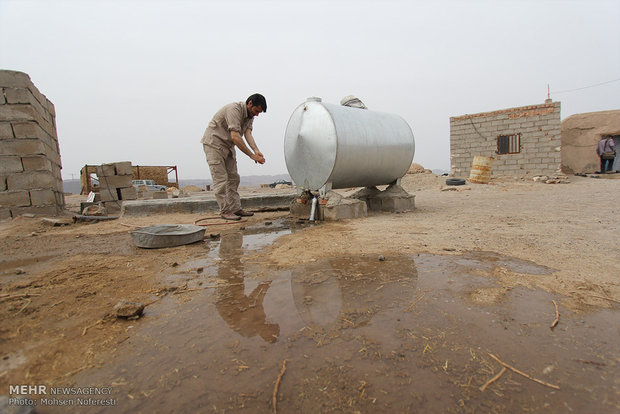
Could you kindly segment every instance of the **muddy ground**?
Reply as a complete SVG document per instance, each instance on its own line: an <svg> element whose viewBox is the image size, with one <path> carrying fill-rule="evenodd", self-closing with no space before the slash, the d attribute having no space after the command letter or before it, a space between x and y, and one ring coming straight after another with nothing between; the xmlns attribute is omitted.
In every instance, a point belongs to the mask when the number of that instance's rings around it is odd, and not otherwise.
<svg viewBox="0 0 620 414"><path fill-rule="evenodd" d="M609 413L620 411L620 253L620 226L617 213L620 177L569 177L570 184L548 184L521 179L495 179L488 185L444 186L445 178L429 174L408 174L402 186L416 197L416 211L398 214L371 214L368 218L314 224L289 217L287 212L259 213L244 223L208 227L205 241L177 248L146 250L134 247L129 234L130 227L166 223L192 223L202 215L164 215L53 227L34 217L0 223L0 394L16 398L12 385L46 385L46 395L25 394L12 404L37 403L36 412L274 412L274 402L280 412L588 412ZM122 299L147 304L141 319L120 321L113 314L113 306ZM52 387L66 387L71 394L51 394Z"/></svg>

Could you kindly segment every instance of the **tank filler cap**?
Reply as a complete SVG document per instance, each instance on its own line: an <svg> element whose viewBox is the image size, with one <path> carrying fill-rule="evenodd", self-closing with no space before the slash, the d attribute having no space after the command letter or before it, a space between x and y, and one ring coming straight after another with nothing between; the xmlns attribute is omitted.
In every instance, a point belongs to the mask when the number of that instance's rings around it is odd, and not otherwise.
<svg viewBox="0 0 620 414"><path fill-rule="evenodd" d="M322 99L319 97L308 97L306 100L306 102L322 102Z"/></svg>

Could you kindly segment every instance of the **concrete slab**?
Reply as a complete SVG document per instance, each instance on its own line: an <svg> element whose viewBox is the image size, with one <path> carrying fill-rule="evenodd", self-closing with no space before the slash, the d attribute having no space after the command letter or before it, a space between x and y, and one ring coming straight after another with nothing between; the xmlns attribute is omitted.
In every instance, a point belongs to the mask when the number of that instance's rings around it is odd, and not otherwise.
<svg viewBox="0 0 620 414"><path fill-rule="evenodd" d="M126 200L122 202L121 216L142 216L154 214L185 213L219 213L219 208L214 196L209 196L191 197L185 198L145 200ZM279 208L289 208L291 201L297 197L296 193L288 194L258 195L247 195L241 197L242 209L257 211L255 210Z"/></svg>

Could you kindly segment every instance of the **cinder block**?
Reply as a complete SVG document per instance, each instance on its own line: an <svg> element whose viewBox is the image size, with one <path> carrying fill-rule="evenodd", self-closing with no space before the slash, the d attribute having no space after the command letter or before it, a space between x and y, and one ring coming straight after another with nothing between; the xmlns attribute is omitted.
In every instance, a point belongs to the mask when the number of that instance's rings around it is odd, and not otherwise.
<svg viewBox="0 0 620 414"><path fill-rule="evenodd" d="M64 192L61 191L61 192L56 191L55 194L56 199L56 203L58 206L62 206L64 209L65 203L65 197Z"/></svg>
<svg viewBox="0 0 620 414"><path fill-rule="evenodd" d="M121 199L124 200L133 200L137 199L137 192L134 186L127 188L122 188L120 189L121 193Z"/></svg>
<svg viewBox="0 0 620 414"><path fill-rule="evenodd" d="M0 156L0 174L5 174L7 175L24 171L21 159L19 156Z"/></svg>
<svg viewBox="0 0 620 414"><path fill-rule="evenodd" d="M15 135L15 138L21 139L28 138L35 138L42 139L45 135L49 135L35 122L13 122L12 124Z"/></svg>
<svg viewBox="0 0 620 414"><path fill-rule="evenodd" d="M0 105L0 120L4 121L9 120L12 122L36 122L45 131L51 136L57 137L55 125L52 118L48 115L47 117L37 112L37 111L33 105L25 104L15 104L11 105Z"/></svg>
<svg viewBox="0 0 620 414"><path fill-rule="evenodd" d="M6 98L6 102L10 104L27 104L31 103L34 98L31 92L26 88L4 88L4 94Z"/></svg>
<svg viewBox="0 0 620 414"><path fill-rule="evenodd" d="M7 70L0 70L0 87L18 87L27 86L33 83L30 78L26 73L17 71Z"/></svg>
<svg viewBox="0 0 620 414"><path fill-rule="evenodd" d="M365 202L358 200L353 200L345 199L344 203L340 203L340 204L320 206L322 220L342 220L363 217L367 217L367 206Z"/></svg>
<svg viewBox="0 0 620 414"><path fill-rule="evenodd" d="M291 215L295 217L304 218L308 218L310 217L312 202L311 200L307 200L306 203L299 202L297 198L291 201L289 208Z"/></svg>
<svg viewBox="0 0 620 414"><path fill-rule="evenodd" d="M10 139L14 139L14 136L12 128L10 123L8 122L0 122L0 140Z"/></svg>
<svg viewBox="0 0 620 414"><path fill-rule="evenodd" d="M36 112L35 108L30 105L24 104L18 104L14 105L0 105L0 120L23 121L37 121L40 117Z"/></svg>
<svg viewBox="0 0 620 414"><path fill-rule="evenodd" d="M114 164L115 166L115 174L118 175L132 175L133 173L133 168L131 162L127 161L123 162L118 162Z"/></svg>
<svg viewBox="0 0 620 414"><path fill-rule="evenodd" d="M101 187L99 193L102 201L106 202L107 201L112 201L119 200L117 189L112 187Z"/></svg>
<svg viewBox="0 0 620 414"><path fill-rule="evenodd" d="M0 193L0 207L9 207L30 206L31 203L28 191L4 191Z"/></svg>
<svg viewBox="0 0 620 414"><path fill-rule="evenodd" d="M19 104L24 104L31 105L41 118L53 125L53 117L47 107L47 100L35 87L29 88L24 87L22 88L5 88L4 90L6 101L7 103L12 105Z"/></svg>
<svg viewBox="0 0 620 414"><path fill-rule="evenodd" d="M33 214L43 216L56 216L60 214L63 210L61 206L53 205L48 206L41 206L19 207L11 208L11 213L13 217L17 217L24 214Z"/></svg>
<svg viewBox="0 0 620 414"><path fill-rule="evenodd" d="M127 188L132 186L132 175L113 175L111 176L99 176L99 179L101 188L107 187L114 188Z"/></svg>
<svg viewBox="0 0 620 414"><path fill-rule="evenodd" d="M57 202L54 191L50 189L42 189L38 190L30 190L30 196L31 204L34 206L55 205Z"/></svg>
<svg viewBox="0 0 620 414"><path fill-rule="evenodd" d="M12 218L10 209L6 208L0 208L0 220L7 220Z"/></svg>
<svg viewBox="0 0 620 414"><path fill-rule="evenodd" d="M22 157L21 162L22 162L24 171L47 171L52 172L53 170L51 161L47 158L43 156L28 156L26 157Z"/></svg>
<svg viewBox="0 0 620 414"><path fill-rule="evenodd" d="M11 175L7 177L7 188L12 191L38 189L51 188L55 188L56 181L50 173L44 172L25 172Z"/></svg>
<svg viewBox="0 0 620 414"><path fill-rule="evenodd" d="M115 175L115 171L114 164L104 164L96 166L96 170L97 176L98 176L100 180L100 182L103 177L110 177Z"/></svg>
<svg viewBox="0 0 620 414"><path fill-rule="evenodd" d="M120 213L122 205L120 201L111 201L107 202L102 203L108 212L108 215L115 215L119 213Z"/></svg>
<svg viewBox="0 0 620 414"><path fill-rule="evenodd" d="M34 139L29 139L27 140L17 140L3 141L0 147L0 155L17 155L21 156L28 155L45 155L46 153L45 145L40 140Z"/></svg>

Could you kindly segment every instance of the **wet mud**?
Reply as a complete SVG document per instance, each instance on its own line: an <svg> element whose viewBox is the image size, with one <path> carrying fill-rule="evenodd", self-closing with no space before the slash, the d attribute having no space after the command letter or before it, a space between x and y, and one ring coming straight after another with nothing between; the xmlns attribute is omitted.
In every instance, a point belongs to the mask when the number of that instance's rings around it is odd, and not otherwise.
<svg viewBox="0 0 620 414"><path fill-rule="evenodd" d="M295 229L280 223L224 233L210 242L204 258L177 265L158 274L170 288L148 307L142 320L124 322L126 335L114 352L98 356L103 368L82 371L74 377L76 386L111 386L116 407L71 407L74 412L177 412L252 413L273 412L274 389L279 413L362 412L446 412L463 413L548 412L552 413L583 412L612 413L620 409L619 357L620 315L617 308L576 314L562 308L559 325L549 328L555 317L554 300L559 304L563 298L522 287L503 287L491 276L501 268L531 276L553 273L553 269L487 252L439 255L421 254L380 257L363 255L331 258L287 269L268 269L249 255ZM528 378L509 369L482 392L480 388L503 368L491 355L532 377ZM64 412L62 407L37 407L38 412Z"/></svg>

